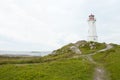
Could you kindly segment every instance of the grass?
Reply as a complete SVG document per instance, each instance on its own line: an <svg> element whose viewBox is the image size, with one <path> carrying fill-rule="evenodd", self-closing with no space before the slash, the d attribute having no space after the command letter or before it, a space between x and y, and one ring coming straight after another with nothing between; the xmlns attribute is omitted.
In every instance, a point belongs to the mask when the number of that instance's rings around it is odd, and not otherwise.
<svg viewBox="0 0 120 80"><path fill-rule="evenodd" d="M86 61L84 61L81 59L68 59L66 60L62 60L50 62L44 63L33 65L34 64L24 65L18 65L14 64L14 65L9 64L0 66L0 80L92 80L92 76L93 72L92 73L93 66Z"/></svg>
<svg viewBox="0 0 120 80"><path fill-rule="evenodd" d="M54 51L54 53L43 57L10 57L0 56L0 80L93 80L93 69L95 66L91 64L90 63L90 62L84 59L80 58L71 58L74 56L79 54L75 54L70 48L71 46L75 46L75 44L71 43L59 49ZM111 80L119 80L120 78L120 45L110 44L114 46L112 49L102 52L93 56L93 57L97 62L101 63L110 74ZM90 49L90 44L93 44L93 42L87 42L78 46L82 52L82 54L87 54L95 52L104 48L105 48L105 43L99 43L95 42L94 44L94 48L92 49Z"/></svg>
<svg viewBox="0 0 120 80"><path fill-rule="evenodd" d="M83 45L85 46L79 46L79 48L82 52L84 54L88 54L93 53L97 51L105 48L106 47L105 43L92 42L88 42ZM94 44L93 47L93 49L90 48L90 44Z"/></svg>
<svg viewBox="0 0 120 80"><path fill-rule="evenodd" d="M38 63L42 62L42 57L10 57L0 56L0 65L7 64L20 64L33 63Z"/></svg>
<svg viewBox="0 0 120 80"><path fill-rule="evenodd" d="M55 51L56 52L55 54L51 54L43 57L2 57L1 55L0 60L0 80L92 80L93 69L93 65L89 64L90 63L85 60L81 59L72 59L72 56L77 55L70 50L70 46L72 46L75 44L70 44L63 47L62 48ZM37 63L38 64L33 64L33 63Z"/></svg>
<svg viewBox="0 0 120 80"><path fill-rule="evenodd" d="M99 62L102 63L107 70L110 74L111 80L119 80L120 78L120 61L119 63L120 59L120 46L118 45L112 45L115 47L107 51L103 52L100 53L93 56L94 59Z"/></svg>

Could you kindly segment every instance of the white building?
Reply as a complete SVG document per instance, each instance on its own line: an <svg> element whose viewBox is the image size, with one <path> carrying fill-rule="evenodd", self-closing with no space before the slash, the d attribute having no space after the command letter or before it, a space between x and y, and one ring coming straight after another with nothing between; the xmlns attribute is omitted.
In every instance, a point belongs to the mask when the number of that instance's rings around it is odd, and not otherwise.
<svg viewBox="0 0 120 80"><path fill-rule="evenodd" d="M90 41L97 42L98 40L96 29L96 24L95 26L96 19L95 19L93 14L91 14L90 16L89 14L88 24L89 24L88 37L88 41Z"/></svg>

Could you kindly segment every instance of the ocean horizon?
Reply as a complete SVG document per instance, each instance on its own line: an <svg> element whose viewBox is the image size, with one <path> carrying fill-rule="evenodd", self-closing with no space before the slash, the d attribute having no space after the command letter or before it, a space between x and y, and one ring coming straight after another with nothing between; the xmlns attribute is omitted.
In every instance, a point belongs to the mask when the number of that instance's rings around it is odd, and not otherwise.
<svg viewBox="0 0 120 80"><path fill-rule="evenodd" d="M10 57L15 56L13 57L18 56L44 56L49 54L53 51L2 51L1 49L0 54L1 55L8 56L12 56Z"/></svg>

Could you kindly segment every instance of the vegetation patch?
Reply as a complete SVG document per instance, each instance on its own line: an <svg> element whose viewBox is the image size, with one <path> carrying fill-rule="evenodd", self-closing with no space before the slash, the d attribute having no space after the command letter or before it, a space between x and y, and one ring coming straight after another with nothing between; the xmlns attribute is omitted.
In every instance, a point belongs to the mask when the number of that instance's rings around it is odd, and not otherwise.
<svg viewBox="0 0 120 80"><path fill-rule="evenodd" d="M86 61L84 61L81 59L69 59L67 60L61 60L54 62L45 63L33 65L33 64L24 65L20 64L22 65L15 65L17 64L11 65L1 65L0 68L0 80L92 80L93 68L93 66Z"/></svg>
<svg viewBox="0 0 120 80"><path fill-rule="evenodd" d="M93 53L97 51L105 48L106 46L106 44L104 43L92 42L87 42L79 46L79 48L82 52L84 54L88 54Z"/></svg>
<svg viewBox="0 0 120 80"><path fill-rule="evenodd" d="M12 57L0 56L0 80L93 80L93 75L94 70L93 70L95 66L92 64L91 64L89 60L83 58L82 56L92 53L96 52L105 48L106 48L106 44L105 43L89 42L83 41L79 41L76 43L71 43L59 49L52 52L53 53L46 56L40 57ZM111 80L119 80L120 78L120 47L119 45L111 44L113 47L113 48L103 52L97 52L99 53L92 56L94 60L94 61L100 63L100 65L104 66L104 67L110 74ZM82 52L82 54L77 54L72 50L71 49L72 46L74 46Z"/></svg>
<svg viewBox="0 0 120 80"><path fill-rule="evenodd" d="M119 80L120 78L120 61L119 63L120 59L120 46L118 45L116 45L114 44L112 49L108 50L109 51L100 52L100 53L93 56L94 59L99 62L102 63L110 74L109 74L111 78L111 80Z"/></svg>

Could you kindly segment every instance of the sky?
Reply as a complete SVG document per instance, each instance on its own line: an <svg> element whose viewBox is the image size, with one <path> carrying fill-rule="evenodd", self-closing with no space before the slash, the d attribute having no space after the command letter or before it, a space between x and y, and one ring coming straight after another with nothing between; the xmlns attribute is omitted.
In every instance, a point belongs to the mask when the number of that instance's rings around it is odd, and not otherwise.
<svg viewBox="0 0 120 80"><path fill-rule="evenodd" d="M94 14L97 20L96 25L98 37L99 42L114 43L120 44L120 16L120 0L0 0L0 50L21 51L51 51L59 48L69 43L75 42L81 40L87 40L89 26L87 21L88 17L91 13Z"/></svg>

